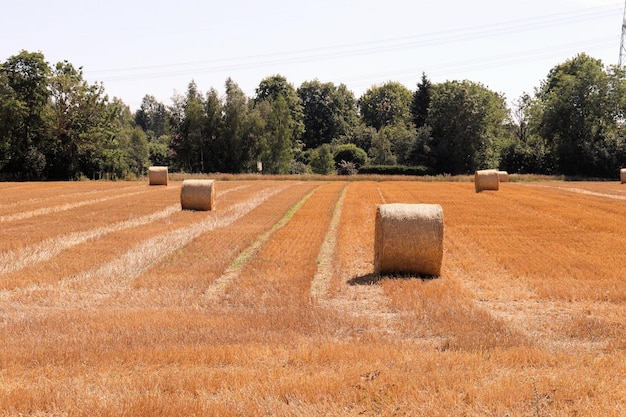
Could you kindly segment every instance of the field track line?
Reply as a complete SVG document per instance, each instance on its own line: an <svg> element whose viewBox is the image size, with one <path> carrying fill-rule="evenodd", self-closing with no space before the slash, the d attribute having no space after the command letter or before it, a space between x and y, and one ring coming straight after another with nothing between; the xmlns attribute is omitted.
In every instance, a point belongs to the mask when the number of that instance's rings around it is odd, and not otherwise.
<svg viewBox="0 0 626 417"><path fill-rule="evenodd" d="M600 197L618 200L626 201L626 196L622 195L604 193L582 189L583 188L571 187L565 187L553 186L538 184L527 184L526 186L557 190L592 196Z"/></svg>
<svg viewBox="0 0 626 417"><path fill-rule="evenodd" d="M223 274L210 285L205 292L205 296L209 301L219 299L224 293L229 284L237 277L246 264L248 260L255 256L259 251L263 245L271 236L275 232L288 224L293 216L304 204L321 186L320 185L309 192L299 201L287 211L283 217L270 229L261 235L237 257L233 261Z"/></svg>
<svg viewBox="0 0 626 417"><path fill-rule="evenodd" d="M180 204L175 204L157 212L89 230L60 236L55 238L48 239L35 245L24 248L18 250L0 253L0 275L8 273L16 272L26 267L49 259L66 249L78 245L87 241L99 238L109 233L121 231L135 227L151 223L169 216L176 212L180 211Z"/></svg>
<svg viewBox="0 0 626 417"><path fill-rule="evenodd" d="M124 284L128 282L160 261L166 255L183 246L196 237L216 228L226 227L258 206L280 191L284 190L288 186L285 186L259 192L247 200L234 205L217 216L205 217L202 221L149 239L136 245L119 258L96 269L73 276L61 281L57 288L64 289L68 299L70 294L78 296L80 304L91 304L96 301L105 299L113 295L118 290L123 290ZM86 290L76 295L77 290L87 281L91 283ZM34 290L41 289L38 285Z"/></svg>
<svg viewBox="0 0 626 417"><path fill-rule="evenodd" d="M0 216L0 223L24 219L42 215L50 214L90 205L112 200L141 194L153 191L149 189L129 193L125 193L97 199L92 199L74 203L69 203L50 207L46 207L29 211L17 213L10 215Z"/></svg>
<svg viewBox="0 0 626 417"><path fill-rule="evenodd" d="M53 194L49 195L42 195L39 191L36 197L34 196L29 197L24 191L20 193L20 200L8 203L4 202L0 202L0 209L7 209L26 205L37 204L44 205L47 200L70 198L78 196L85 197L91 195L95 195L108 192L121 193L131 191L134 189L140 190L145 188L145 185L130 185L117 188L92 189L88 191L73 188L67 189L61 185L56 185L45 190L46 191L52 192L57 191ZM23 197L25 193L27 197Z"/></svg>
<svg viewBox="0 0 626 417"><path fill-rule="evenodd" d="M342 190L339 198L336 203L330 225L319 252L318 257L318 268L312 281L310 290L312 299L316 300L325 296L330 285L329 281L332 275L333 257L336 245L337 234L346 193L348 185L346 184Z"/></svg>

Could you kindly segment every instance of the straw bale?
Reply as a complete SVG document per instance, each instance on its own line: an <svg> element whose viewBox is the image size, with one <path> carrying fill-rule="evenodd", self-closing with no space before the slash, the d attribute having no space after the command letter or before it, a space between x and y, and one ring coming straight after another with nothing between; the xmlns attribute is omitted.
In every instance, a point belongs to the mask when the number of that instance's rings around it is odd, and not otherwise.
<svg viewBox="0 0 626 417"><path fill-rule="evenodd" d="M621 168L620 171L620 180L622 184L625 183L626 183L626 168Z"/></svg>
<svg viewBox="0 0 626 417"><path fill-rule="evenodd" d="M486 170L479 170L475 172L474 179L475 188L476 192L480 192L484 190L493 190L497 191L499 188L499 180L498 171L494 169L490 169Z"/></svg>
<svg viewBox="0 0 626 417"><path fill-rule="evenodd" d="M214 201L215 197L214 180L194 179L188 179L183 181L181 192L181 205L183 210L207 211L216 209Z"/></svg>
<svg viewBox="0 0 626 417"><path fill-rule="evenodd" d="M408 204L396 203L378 205L375 222L375 248L374 265L376 274L405 274L425 276L438 276L440 272L443 254L443 210L439 204Z"/></svg>
<svg viewBox="0 0 626 417"><path fill-rule="evenodd" d="M168 166L152 166L148 168L149 185L168 185Z"/></svg>
<svg viewBox="0 0 626 417"><path fill-rule="evenodd" d="M507 171L498 171L498 178L500 183L505 182L509 182L509 175Z"/></svg>

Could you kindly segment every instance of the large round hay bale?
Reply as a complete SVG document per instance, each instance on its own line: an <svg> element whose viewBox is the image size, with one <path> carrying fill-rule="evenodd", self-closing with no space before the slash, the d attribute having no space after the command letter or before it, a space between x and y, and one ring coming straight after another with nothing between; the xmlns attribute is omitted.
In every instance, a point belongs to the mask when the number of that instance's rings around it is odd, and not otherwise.
<svg viewBox="0 0 626 417"><path fill-rule="evenodd" d="M378 204L375 222L375 274L405 274L425 276L438 276L440 272L443 254L443 210L439 204L405 204Z"/></svg>
<svg viewBox="0 0 626 417"><path fill-rule="evenodd" d="M497 191L499 188L499 180L498 171L494 169L490 169L486 170L479 170L475 172L474 179L475 188L476 192L480 192L484 190L493 190Z"/></svg>
<svg viewBox="0 0 626 417"><path fill-rule="evenodd" d="M500 183L505 182L509 182L509 175L507 171L498 171L498 179Z"/></svg>
<svg viewBox="0 0 626 417"><path fill-rule="evenodd" d="M152 166L148 168L149 185L168 185L168 166Z"/></svg>
<svg viewBox="0 0 626 417"><path fill-rule="evenodd" d="M193 179L188 179L183 181L181 192L181 205L183 210L209 211L215 209L214 199L215 197L214 180Z"/></svg>
<svg viewBox="0 0 626 417"><path fill-rule="evenodd" d="M625 183L626 183L626 168L621 168L620 171L620 180L622 184Z"/></svg>

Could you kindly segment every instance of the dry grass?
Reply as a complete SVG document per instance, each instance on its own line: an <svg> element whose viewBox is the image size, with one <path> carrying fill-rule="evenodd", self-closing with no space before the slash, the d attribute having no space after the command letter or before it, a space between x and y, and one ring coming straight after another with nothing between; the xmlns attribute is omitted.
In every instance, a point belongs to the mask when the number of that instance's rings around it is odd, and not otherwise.
<svg viewBox="0 0 626 417"><path fill-rule="evenodd" d="M626 203L620 183L511 183L496 193L475 193L470 182L436 183L402 181L253 181L220 182L219 210L212 212L167 211L178 202L179 182L169 187L149 187L150 197L134 195L141 183L51 183L52 192L39 184L0 183L1 204L9 204L0 234L0 257L15 265L0 271L0 416L303 415L521 416L626 415L626 363L623 359L626 348L626 293L621 290L626 256L620 253L626 228L622 219ZM444 254L440 278L427 280L373 276L375 205L386 202L441 204L445 221ZM24 213L40 210L36 216L20 218L20 192L24 192ZM58 211L50 209L73 203L73 207ZM45 256L45 245L56 247Z"/></svg>

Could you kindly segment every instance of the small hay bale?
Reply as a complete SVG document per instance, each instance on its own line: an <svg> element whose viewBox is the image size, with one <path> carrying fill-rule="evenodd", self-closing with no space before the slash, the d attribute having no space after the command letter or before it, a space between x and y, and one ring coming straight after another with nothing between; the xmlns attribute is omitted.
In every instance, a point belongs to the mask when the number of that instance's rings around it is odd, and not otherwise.
<svg viewBox="0 0 626 417"><path fill-rule="evenodd" d="M498 171L494 169L490 169L486 170L479 170L475 172L474 179L475 188L476 192L480 192L484 190L492 190L497 191L499 188L499 178Z"/></svg>
<svg viewBox="0 0 626 417"><path fill-rule="evenodd" d="M441 267L443 254L443 210L439 204L407 204L397 203L378 205L375 222L375 256L374 263L376 274L407 274L425 276L439 276Z"/></svg>
<svg viewBox="0 0 626 417"><path fill-rule="evenodd" d="M207 211L216 209L214 201L215 195L214 184L214 180L188 179L183 181L181 192L181 205L183 210Z"/></svg>
<svg viewBox="0 0 626 417"><path fill-rule="evenodd" d="M498 178L500 183L505 182L509 182L509 175L507 171L498 171Z"/></svg>
<svg viewBox="0 0 626 417"><path fill-rule="evenodd" d="M620 171L620 180L622 184L625 183L626 183L626 168L621 168Z"/></svg>
<svg viewBox="0 0 626 417"><path fill-rule="evenodd" d="M168 185L168 166L152 166L148 168L149 185Z"/></svg>

